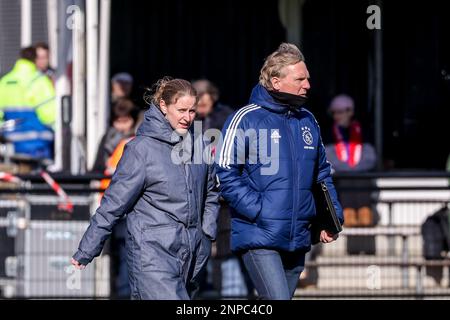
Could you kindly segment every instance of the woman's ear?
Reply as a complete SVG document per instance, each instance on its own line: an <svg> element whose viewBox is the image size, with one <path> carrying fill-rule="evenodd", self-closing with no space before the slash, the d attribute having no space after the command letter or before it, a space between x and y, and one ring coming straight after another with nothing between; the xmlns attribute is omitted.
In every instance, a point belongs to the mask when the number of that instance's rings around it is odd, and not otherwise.
<svg viewBox="0 0 450 320"><path fill-rule="evenodd" d="M165 116L167 113L167 106L164 100L161 99L159 103L159 104L160 109Z"/></svg>

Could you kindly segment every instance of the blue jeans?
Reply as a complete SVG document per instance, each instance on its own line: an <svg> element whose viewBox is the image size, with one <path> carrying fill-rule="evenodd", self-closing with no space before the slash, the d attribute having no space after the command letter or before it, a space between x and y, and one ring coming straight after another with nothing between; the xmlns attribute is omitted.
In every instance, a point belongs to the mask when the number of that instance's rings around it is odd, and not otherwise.
<svg viewBox="0 0 450 320"><path fill-rule="evenodd" d="M252 249L241 254L241 257L260 298L267 300L291 300L295 292L300 275L304 268L305 256L305 251L288 252L265 249Z"/></svg>

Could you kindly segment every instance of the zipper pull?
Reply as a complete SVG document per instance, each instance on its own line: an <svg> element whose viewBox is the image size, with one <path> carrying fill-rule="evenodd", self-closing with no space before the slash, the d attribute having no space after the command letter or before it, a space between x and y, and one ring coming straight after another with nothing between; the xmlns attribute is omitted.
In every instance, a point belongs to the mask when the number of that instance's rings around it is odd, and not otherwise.
<svg viewBox="0 0 450 320"><path fill-rule="evenodd" d="M292 111L290 110L288 110L287 115L288 120L290 118L291 118Z"/></svg>

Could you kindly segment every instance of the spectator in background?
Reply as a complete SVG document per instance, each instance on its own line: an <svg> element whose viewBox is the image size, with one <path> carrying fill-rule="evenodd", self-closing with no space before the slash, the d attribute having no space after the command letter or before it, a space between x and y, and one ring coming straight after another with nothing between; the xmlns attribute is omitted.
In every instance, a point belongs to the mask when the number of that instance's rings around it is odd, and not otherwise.
<svg viewBox="0 0 450 320"><path fill-rule="evenodd" d="M355 106L352 98L344 93L335 97L331 102L328 110L333 118L332 136L332 143L326 145L326 151L328 160L332 163L333 167L336 172L362 172L371 170L375 168L377 159L374 147L363 139L363 132L360 123L354 117ZM369 205L370 200L364 195L360 201L355 200L355 194L349 194L348 198L344 196L340 197L344 210L344 219L347 227L360 226L369 226L373 224L374 215Z"/></svg>
<svg viewBox="0 0 450 320"><path fill-rule="evenodd" d="M233 111L230 107L219 102L220 93L218 89L211 81L205 79L201 79L192 82L193 87L196 89L199 99L197 106L197 113L196 120L202 121L203 131L212 128L221 130L227 118Z"/></svg>
<svg viewBox="0 0 450 320"><path fill-rule="evenodd" d="M126 143L134 137L139 110L135 106L131 100L124 98L120 98L115 103L113 107L110 126L102 138L93 169L94 172L103 173L110 176L114 174L118 163L121 157ZM113 286L113 297L123 299L129 298L131 294L128 277L128 271L126 259L126 215L113 228L111 241L112 271L114 281ZM100 186L104 191L109 185L110 179L103 179Z"/></svg>
<svg viewBox="0 0 450 320"><path fill-rule="evenodd" d="M373 146L363 140L363 133L360 123L354 117L355 108L353 99L349 95L342 94L335 97L331 102L329 110L334 122L332 130L333 136L333 143L326 146L328 160L333 164L333 168L338 172L353 171L363 172L375 168L376 162L376 154Z"/></svg>
<svg viewBox="0 0 450 320"><path fill-rule="evenodd" d="M93 167L93 171L103 173L110 175L114 173L116 167L108 167L108 161L113 154L116 148L122 141L127 140L135 135L135 125L137 121L139 111L132 101L126 98L122 98L117 100L113 106L111 114L110 126L102 138L100 143L95 162Z"/></svg>
<svg viewBox="0 0 450 320"><path fill-rule="evenodd" d="M16 154L23 154L34 158L47 159L53 159L53 142L54 138L53 129L56 112L55 93L53 85L49 78L39 71L35 63L36 59L36 51L34 47L28 47L21 50L20 59L17 60L12 70L0 79L0 122L14 120L14 125L11 130L3 133L4 137L9 141L13 143Z"/></svg>
<svg viewBox="0 0 450 320"><path fill-rule="evenodd" d="M133 78L129 73L122 72L114 75L111 79L111 94L110 98L111 102L110 127L108 128L101 141L93 168L93 171L104 173L107 165L106 164L109 159L120 142L134 135L135 128L137 125L139 114L139 110L129 98L132 90ZM107 172L107 174L111 174L114 172Z"/></svg>
<svg viewBox="0 0 450 320"><path fill-rule="evenodd" d="M131 94L132 96L134 79L131 74L125 72L121 72L114 75L111 79L111 96L110 98L111 106L113 106L116 100L122 98L126 98L131 99L139 110L140 110L136 124L136 128L143 122L144 118L144 113L148 106L141 106L139 100L132 99Z"/></svg>
<svg viewBox="0 0 450 320"><path fill-rule="evenodd" d="M423 248L423 255L426 260L441 260L449 257L450 249L450 208L448 203L441 208L427 217L421 226L422 242ZM445 266L426 266L426 275L431 277L435 283L442 287L443 284L444 272ZM446 165L446 171L450 173L450 156L449 154ZM450 267L445 267L448 269L447 274L450 274ZM450 282L446 284L450 288Z"/></svg>
<svg viewBox="0 0 450 320"><path fill-rule="evenodd" d="M34 45L36 51L36 58L35 62L38 69L40 71L45 74L53 81L54 81L54 76L55 72L53 68L50 67L50 56L48 44L44 42L39 42Z"/></svg>
<svg viewBox="0 0 450 320"><path fill-rule="evenodd" d="M336 172L366 172L375 168L377 159L376 153L374 147L365 138L360 122L355 119L355 106L354 101L349 95L341 94L333 98L329 107L329 112L333 119L332 135L331 142L325 145L327 157ZM370 191L340 191L340 188L346 188L350 187L356 190L359 188L363 189L372 187L374 182L368 179L352 179L348 180L342 179L336 181L336 187L343 207L344 213L345 226L350 227L368 227L373 226L377 223L378 215L371 201L374 196ZM375 254L375 238L371 236L352 236L347 238L347 250L349 254L358 254L360 253Z"/></svg>
<svg viewBox="0 0 450 320"><path fill-rule="evenodd" d="M118 99L123 98L130 98L133 86L133 78L129 73L123 72L122 72L115 74L111 79L111 105L113 105Z"/></svg>

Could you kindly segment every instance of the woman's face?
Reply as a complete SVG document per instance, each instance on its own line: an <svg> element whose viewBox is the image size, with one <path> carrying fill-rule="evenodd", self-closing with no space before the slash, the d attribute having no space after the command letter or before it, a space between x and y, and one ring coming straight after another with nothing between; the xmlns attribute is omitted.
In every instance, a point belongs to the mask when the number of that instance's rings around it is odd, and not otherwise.
<svg viewBox="0 0 450 320"><path fill-rule="evenodd" d="M339 126L346 128L350 126L351 120L354 114L352 109L350 106L343 109L333 110L331 111L333 118L334 122Z"/></svg>
<svg viewBox="0 0 450 320"><path fill-rule="evenodd" d="M184 134L187 132L194 120L196 112L196 97L187 95L180 97L174 104L167 105L164 100L160 100L160 107L166 118L169 122L172 128L180 134Z"/></svg>

